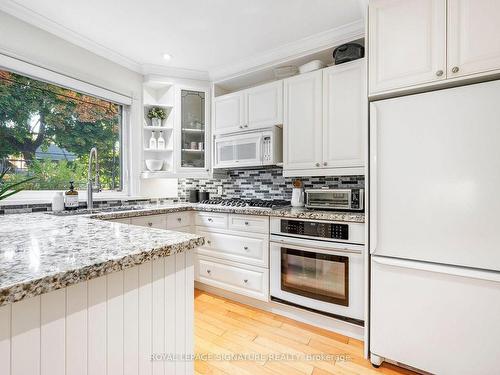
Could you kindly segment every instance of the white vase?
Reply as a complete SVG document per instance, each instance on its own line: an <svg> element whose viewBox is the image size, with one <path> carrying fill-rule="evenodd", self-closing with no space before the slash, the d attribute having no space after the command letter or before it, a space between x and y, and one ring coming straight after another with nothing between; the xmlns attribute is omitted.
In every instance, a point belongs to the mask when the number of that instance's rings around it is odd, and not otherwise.
<svg viewBox="0 0 500 375"><path fill-rule="evenodd" d="M158 118L153 118L152 121L152 126L159 127L162 125L162 120Z"/></svg>

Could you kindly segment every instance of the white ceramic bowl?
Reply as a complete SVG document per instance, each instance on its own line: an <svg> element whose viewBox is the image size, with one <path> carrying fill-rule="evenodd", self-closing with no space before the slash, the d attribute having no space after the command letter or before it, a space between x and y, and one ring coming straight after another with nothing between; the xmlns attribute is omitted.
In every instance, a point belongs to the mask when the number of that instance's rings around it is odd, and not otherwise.
<svg viewBox="0 0 500 375"><path fill-rule="evenodd" d="M313 60L303 65L299 66L299 70L300 74L302 74L316 70L326 67L326 64L320 60Z"/></svg>
<svg viewBox="0 0 500 375"><path fill-rule="evenodd" d="M161 170L164 161L163 160L159 160L147 159L146 161L145 159L146 166L149 171L157 171Z"/></svg>

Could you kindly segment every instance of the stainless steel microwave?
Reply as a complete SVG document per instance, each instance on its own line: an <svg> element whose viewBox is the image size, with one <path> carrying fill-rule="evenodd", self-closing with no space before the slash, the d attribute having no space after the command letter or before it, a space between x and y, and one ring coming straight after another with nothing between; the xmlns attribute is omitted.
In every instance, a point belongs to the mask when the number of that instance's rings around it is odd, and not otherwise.
<svg viewBox="0 0 500 375"><path fill-rule="evenodd" d="M306 202L305 206L308 208L323 209L337 210L360 211L364 211L364 189L308 189L306 192Z"/></svg>

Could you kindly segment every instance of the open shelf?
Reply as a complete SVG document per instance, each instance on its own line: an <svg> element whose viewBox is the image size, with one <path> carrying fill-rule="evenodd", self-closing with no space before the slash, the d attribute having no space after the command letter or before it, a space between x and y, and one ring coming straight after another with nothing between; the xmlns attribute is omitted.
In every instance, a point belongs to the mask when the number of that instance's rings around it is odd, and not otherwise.
<svg viewBox="0 0 500 375"><path fill-rule="evenodd" d="M169 130L169 131L173 130L173 127L157 126L153 126L147 125L142 127L146 130L159 130L157 131Z"/></svg>
<svg viewBox="0 0 500 375"><path fill-rule="evenodd" d="M156 149L144 148L144 151L147 152L173 152L173 149L168 148L164 149Z"/></svg>

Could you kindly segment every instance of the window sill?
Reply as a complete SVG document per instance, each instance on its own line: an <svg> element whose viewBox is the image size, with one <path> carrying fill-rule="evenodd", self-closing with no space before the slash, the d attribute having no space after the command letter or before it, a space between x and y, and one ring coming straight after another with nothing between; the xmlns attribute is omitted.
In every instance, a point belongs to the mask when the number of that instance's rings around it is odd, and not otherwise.
<svg viewBox="0 0 500 375"><path fill-rule="evenodd" d="M55 193L61 191L22 191L15 195L4 200L0 201L0 206L20 205L39 204L50 204ZM101 192L93 194L94 201L123 200L130 200L151 199L150 197L136 196L131 196L121 192ZM86 191L78 191L79 197L79 202L86 202Z"/></svg>

